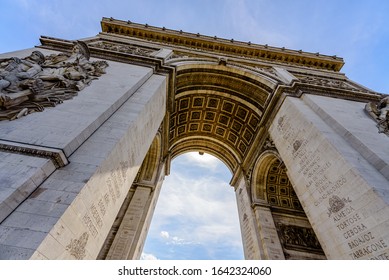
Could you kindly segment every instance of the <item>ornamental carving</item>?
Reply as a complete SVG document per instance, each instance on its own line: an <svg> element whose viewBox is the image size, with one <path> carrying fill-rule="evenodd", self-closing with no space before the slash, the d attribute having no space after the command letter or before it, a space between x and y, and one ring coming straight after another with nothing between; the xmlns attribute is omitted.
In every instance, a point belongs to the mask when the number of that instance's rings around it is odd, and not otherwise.
<svg viewBox="0 0 389 280"><path fill-rule="evenodd" d="M303 76L298 76L299 80L304 83L330 88L336 88L345 90L356 91L360 91L367 92L364 88L357 87L345 81L336 79L330 79L321 77Z"/></svg>
<svg viewBox="0 0 389 280"><path fill-rule="evenodd" d="M71 240L70 244L66 246L66 250L68 250L72 256L73 256L77 259L80 260L84 259L86 255L85 250L85 249L89 236L87 232L85 232L77 239L71 239Z"/></svg>
<svg viewBox="0 0 389 280"><path fill-rule="evenodd" d="M365 110L377 123L377 125L379 133L384 133L389 136L389 96L385 96L378 102L370 102L365 105Z"/></svg>
<svg viewBox="0 0 389 280"><path fill-rule="evenodd" d="M286 249L323 251L322 250L321 246L313 230L314 229L291 225L287 225L279 223L277 224L280 236L281 241Z"/></svg>
<svg viewBox="0 0 389 280"><path fill-rule="evenodd" d="M345 207L347 203L351 202L352 201L348 198L341 198L335 195L333 195L333 196L329 198L329 203L330 207L328 209L328 213L327 213L329 217L333 214L331 213L336 213L338 212Z"/></svg>
<svg viewBox="0 0 389 280"><path fill-rule="evenodd" d="M139 55L145 56L149 56L154 52L157 50L151 49L143 48L131 45L125 45L117 44L106 42L97 42L89 45L92 47L100 48L104 49L123 53Z"/></svg>
<svg viewBox="0 0 389 280"><path fill-rule="evenodd" d="M39 51L34 51L28 56L24 58L13 57L0 60L0 120L8 119L13 120L34 112L43 111L45 107L53 107L65 100L73 98L77 93L90 84L92 80L96 79L105 73L105 69L109 64L105 61L89 61L90 55L87 45L84 42L76 41L71 54L62 53L45 56Z"/></svg>

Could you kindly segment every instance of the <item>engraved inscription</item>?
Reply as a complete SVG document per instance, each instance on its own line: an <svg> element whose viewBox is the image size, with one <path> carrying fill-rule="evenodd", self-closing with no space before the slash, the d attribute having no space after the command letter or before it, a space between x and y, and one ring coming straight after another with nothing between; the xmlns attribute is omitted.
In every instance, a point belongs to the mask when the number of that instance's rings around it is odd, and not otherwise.
<svg viewBox="0 0 389 280"><path fill-rule="evenodd" d="M90 208L90 210L95 221L99 228L101 228L103 224L102 220L99 214L95 205L93 203Z"/></svg>
<svg viewBox="0 0 389 280"><path fill-rule="evenodd" d="M83 222L89 231L92 236L95 237L97 236L98 232L97 228L95 226L92 221L90 217L86 212L82 219Z"/></svg>
<svg viewBox="0 0 389 280"><path fill-rule="evenodd" d="M100 199L98 203L99 210L103 217L105 215L106 211L106 207L105 207L103 199Z"/></svg>

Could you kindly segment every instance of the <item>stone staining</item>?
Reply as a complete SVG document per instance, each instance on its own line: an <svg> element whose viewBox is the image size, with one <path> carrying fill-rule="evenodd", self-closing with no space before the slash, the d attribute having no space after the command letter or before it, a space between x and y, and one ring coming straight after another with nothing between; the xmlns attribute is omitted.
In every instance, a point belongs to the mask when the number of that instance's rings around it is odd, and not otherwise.
<svg viewBox="0 0 389 280"><path fill-rule="evenodd" d="M96 79L105 73L105 69L109 65L104 61L99 61L89 62L90 53L86 44L80 40L75 43L71 54L62 53L45 56L39 51L33 51L30 56L21 59L16 57L8 58L0 60L0 120L13 120L34 112L43 111L45 107L53 107L65 100L73 98L77 93L90 84L92 80Z"/></svg>
<svg viewBox="0 0 389 280"><path fill-rule="evenodd" d="M86 255L85 250L86 245L88 241L89 236L87 232L85 232L77 239L71 239L71 242L66 246L66 250L70 252L70 254L76 258L77 260L81 260L85 258Z"/></svg>
<svg viewBox="0 0 389 280"><path fill-rule="evenodd" d="M371 117L377 122L377 126L379 133L384 133L389 136L389 96L385 96L378 102L370 102L365 105L365 110L369 115Z"/></svg>

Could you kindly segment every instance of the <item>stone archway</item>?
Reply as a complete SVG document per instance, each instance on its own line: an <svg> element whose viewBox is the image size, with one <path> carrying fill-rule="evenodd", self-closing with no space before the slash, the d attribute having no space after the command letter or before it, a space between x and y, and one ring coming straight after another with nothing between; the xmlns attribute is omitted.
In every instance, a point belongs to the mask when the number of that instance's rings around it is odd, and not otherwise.
<svg viewBox="0 0 389 280"><path fill-rule="evenodd" d="M270 135L285 166L296 193L328 259L389 259L388 204L389 157L387 151L388 137L377 132L376 123L364 111L367 102L379 103L383 96L352 81L339 71L344 64L342 58L229 40L104 18L101 33L83 41L90 50L90 57L109 60L107 73L82 90L80 96L62 106L10 122L0 122L2 136L1 151L7 159L1 180L15 184L1 200L1 225L11 232L18 228L18 236L8 235L1 239L5 258L94 259L99 253L128 192L137 188L128 208L134 221L130 227L132 237L123 242L124 253L116 255L122 258L134 258L139 255L151 210L164 176L168 173L170 159L187 150L208 151L223 161L234 174L230 184L235 188L246 259L280 259L285 253L280 241L283 231L306 234L305 230L280 227L277 233L276 224L282 215L276 208L282 206L298 216L291 195L283 202L284 195L271 196L270 182L263 179L264 190L256 190L253 184L261 172L275 171L278 164L269 156L262 167L258 167L258 160L266 148L266 139ZM73 41L42 36L42 46L37 47L45 57L72 51ZM159 128L161 136L160 163L152 160L158 153L152 148L145 162L146 170L137 173ZM30 49L12 53L13 57L25 58ZM285 173L282 167L274 178L282 179ZM291 190L281 186L273 190L278 192ZM49 209L41 209L42 201ZM34 164L34 169L29 165L30 159ZM29 244L27 248L17 244Z"/></svg>
<svg viewBox="0 0 389 280"><path fill-rule="evenodd" d="M194 61L182 59L175 59L169 63L176 67L176 89L174 99L174 109L170 116L169 135L169 150L172 156L193 148L211 153L226 163L230 170L235 174L241 166L249 164L254 153L262 132L259 125L262 119L266 105L269 101L278 81L273 77L253 68L244 69L234 65L230 65L212 60L206 60Z"/></svg>
<svg viewBox="0 0 389 280"><path fill-rule="evenodd" d="M289 178L285 166L276 150L273 148L262 153L257 162L254 168L251 187L252 189L254 208L259 227L263 250L270 256L273 254L272 258L299 259L325 259L324 253L306 216ZM267 226L263 226L266 222Z"/></svg>

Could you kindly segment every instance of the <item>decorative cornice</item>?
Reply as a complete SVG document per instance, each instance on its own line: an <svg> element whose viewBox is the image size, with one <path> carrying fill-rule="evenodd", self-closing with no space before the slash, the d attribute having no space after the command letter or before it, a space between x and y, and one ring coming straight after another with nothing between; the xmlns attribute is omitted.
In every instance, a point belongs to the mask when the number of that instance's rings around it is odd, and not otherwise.
<svg viewBox="0 0 389 280"><path fill-rule="evenodd" d="M312 68L329 70L338 72L344 64L343 59L335 56L330 56L300 51L290 50L291 49L273 47L265 45L254 44L250 42L245 43L240 41L231 40L180 31L173 30L146 25L137 24L130 21L123 21L110 18L103 18L101 22L101 26L104 33L121 35L169 45L173 47L178 46L190 48L198 50L209 51L216 53L246 57L263 61L267 61L284 64L300 66Z"/></svg>
<svg viewBox="0 0 389 280"><path fill-rule="evenodd" d="M11 142L0 140L0 151L20 154L30 156L45 158L51 159L57 169L58 168L65 166L69 163L65 155L62 150L44 147L30 145L19 143Z"/></svg>

